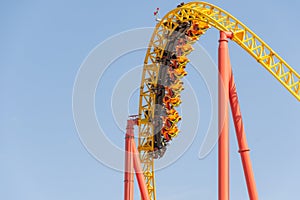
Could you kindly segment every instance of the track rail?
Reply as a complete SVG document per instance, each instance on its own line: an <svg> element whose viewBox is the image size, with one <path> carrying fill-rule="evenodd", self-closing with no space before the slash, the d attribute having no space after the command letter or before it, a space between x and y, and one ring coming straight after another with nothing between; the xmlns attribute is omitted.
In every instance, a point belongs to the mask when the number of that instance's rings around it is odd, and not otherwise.
<svg viewBox="0 0 300 200"><path fill-rule="evenodd" d="M166 50L170 42L175 42L169 40L167 36L169 36L177 30L180 25L185 22L198 21L204 22L217 29L223 31L231 31L233 34L233 40L247 52L270 73L282 85L300 102L300 75L285 61L251 30L227 12L211 4L204 2L191 2L175 9L166 14L162 20L157 24L149 44L144 63L140 88L139 111L139 134L138 147L146 184L149 194L151 200L156 200L154 173L154 159L149 152L153 152L154 146L155 123L153 121L157 107L156 103L156 94L150 86L157 86L159 80L162 64L157 62L157 58L163 59L164 51L157 51L157 49Z"/></svg>

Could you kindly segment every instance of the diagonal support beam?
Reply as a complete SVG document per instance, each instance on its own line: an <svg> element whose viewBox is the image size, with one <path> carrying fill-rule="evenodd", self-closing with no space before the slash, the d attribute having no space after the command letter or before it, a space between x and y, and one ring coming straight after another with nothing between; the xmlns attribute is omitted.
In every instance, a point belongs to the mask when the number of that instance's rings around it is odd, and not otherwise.
<svg viewBox="0 0 300 200"><path fill-rule="evenodd" d="M234 123L237 139L239 148L239 152L241 157L243 168L247 186L249 196L250 200L258 200L258 192L257 192L255 180L251 162L250 157L250 150L248 146L242 118L242 115L240 109L236 87L233 75L231 73L231 76L229 84L229 97L231 108L232 115Z"/></svg>

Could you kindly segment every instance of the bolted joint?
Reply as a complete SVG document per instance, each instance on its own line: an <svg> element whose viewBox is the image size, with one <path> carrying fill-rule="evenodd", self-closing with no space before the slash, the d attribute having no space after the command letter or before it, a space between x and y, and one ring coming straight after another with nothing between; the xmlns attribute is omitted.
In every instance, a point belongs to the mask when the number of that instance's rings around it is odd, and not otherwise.
<svg viewBox="0 0 300 200"><path fill-rule="evenodd" d="M242 149L237 152L241 153L239 154L250 151L250 149Z"/></svg>
<svg viewBox="0 0 300 200"><path fill-rule="evenodd" d="M128 139L134 139L134 136L132 135L126 134L125 139L125 140Z"/></svg>
<svg viewBox="0 0 300 200"><path fill-rule="evenodd" d="M228 42L228 39L232 39L233 37L233 32L229 31L220 31L220 38L219 42L224 41Z"/></svg>

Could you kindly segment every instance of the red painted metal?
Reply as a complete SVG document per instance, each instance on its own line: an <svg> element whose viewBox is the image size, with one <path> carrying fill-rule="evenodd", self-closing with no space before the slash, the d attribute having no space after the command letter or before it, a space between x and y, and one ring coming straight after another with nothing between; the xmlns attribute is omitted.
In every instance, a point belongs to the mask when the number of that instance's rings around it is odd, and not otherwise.
<svg viewBox="0 0 300 200"><path fill-rule="evenodd" d="M149 196L147 188L145 182L145 180L143 172L141 168L140 158L139 157L139 153L136 148L135 142L136 141L132 140L133 146L132 144L133 158L134 158L133 161L135 172L139 187L141 195L142 200L149 200Z"/></svg>
<svg viewBox="0 0 300 200"><path fill-rule="evenodd" d="M142 200L149 200L149 196L145 182L144 175L142 170L139 156L134 139L134 126L137 125L138 119L136 118L130 118L127 122L126 134L125 145L125 168L124 177L125 177L124 184L124 200L133 200L134 196L134 170L135 172L138 183L141 195Z"/></svg>
<svg viewBox="0 0 300 200"><path fill-rule="evenodd" d="M218 99L219 113L218 117L219 131L218 154L218 171L219 175L218 178L219 200L229 200L229 123L228 104L229 94L228 90L230 77L230 64L228 48L228 38L232 38L232 33L225 32L221 31L220 36L218 54L219 81L218 85L219 95Z"/></svg>
<svg viewBox="0 0 300 200"><path fill-rule="evenodd" d="M133 200L134 197L132 196L134 195L133 190L134 185L133 167L132 146L132 141L134 133L134 125L132 120L128 120L127 123L125 142L125 167L124 178L125 176L124 185L124 200Z"/></svg>
<svg viewBox="0 0 300 200"><path fill-rule="evenodd" d="M229 189L229 108L228 104L230 101L232 115L233 117L238 143L246 181L250 200L258 200L258 195L251 163L249 151L241 115L236 88L231 69L228 46L228 39L232 39L234 33L221 31L220 34L219 47L218 51L219 55L218 59L219 67L218 98L219 114L218 119L219 131L218 154L218 160L219 186L218 200L229 200L230 196ZM140 162L138 150L137 151L134 139L134 125L137 125L138 121L137 117L131 118L127 122L126 142L125 147L126 150L125 155L125 167L124 200L133 200L133 190L134 182L133 173L135 172L141 194L142 200L149 200L149 197L143 173Z"/></svg>
<svg viewBox="0 0 300 200"><path fill-rule="evenodd" d="M244 172L247 185L248 192L250 200L258 200L258 195L251 163L249 150L247 142L241 113L235 84L230 63L229 53L228 46L228 39L232 39L233 35L231 32L226 32L220 31L219 50L219 123L219 142L218 146L219 160L219 200L229 200L230 196L229 191L229 120L228 103L230 102L233 119L237 138Z"/></svg>
<svg viewBox="0 0 300 200"><path fill-rule="evenodd" d="M232 114L235 127L236 134L239 147L239 153L240 153L246 181L247 185L248 192L250 200L258 200L258 194L256 189L256 185L254 175L252 168L250 157L250 150L247 143L246 136L242 119L242 117L240 109L236 87L233 75L231 75L230 83L229 88L230 88L229 92L229 96Z"/></svg>

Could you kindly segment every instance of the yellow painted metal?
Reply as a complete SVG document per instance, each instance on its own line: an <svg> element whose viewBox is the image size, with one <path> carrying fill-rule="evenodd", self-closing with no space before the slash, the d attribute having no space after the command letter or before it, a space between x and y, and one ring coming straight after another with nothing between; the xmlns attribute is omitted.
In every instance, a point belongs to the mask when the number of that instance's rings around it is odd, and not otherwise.
<svg viewBox="0 0 300 200"><path fill-rule="evenodd" d="M154 160L149 154L153 149L153 141L154 127L151 120L154 116L155 104L155 93L151 90L151 86L156 86L160 67L160 64L156 62L156 58L162 58L163 52L158 50L164 49L168 42L166 36L172 34L180 23L194 20L207 23L211 26L219 30L233 32L233 40L252 56L255 59L281 83L296 99L300 101L300 78L299 74L261 39L247 27L227 12L211 4L204 2L191 2L175 9L166 14L162 20L157 24L149 44L145 59L140 89L139 114L139 131L138 148L146 183L151 200L156 200L154 173Z"/></svg>

